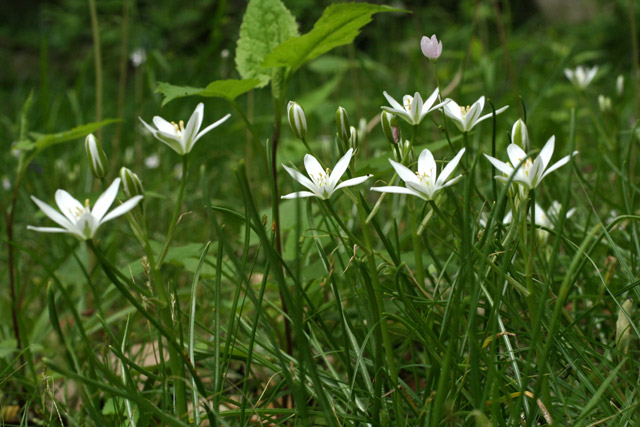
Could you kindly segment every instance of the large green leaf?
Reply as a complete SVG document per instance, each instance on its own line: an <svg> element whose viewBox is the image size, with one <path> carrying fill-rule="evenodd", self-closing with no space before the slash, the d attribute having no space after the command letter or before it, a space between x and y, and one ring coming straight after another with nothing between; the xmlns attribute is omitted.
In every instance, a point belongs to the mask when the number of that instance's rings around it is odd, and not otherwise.
<svg viewBox="0 0 640 427"><path fill-rule="evenodd" d="M273 70L263 70L262 66L265 56L284 41L292 37L298 36L297 25L293 16L280 0L251 0L244 15L240 30L240 35L237 44L235 60L238 72L245 79L251 79L256 78L260 80L260 87L264 86L272 79Z"/></svg>
<svg viewBox="0 0 640 427"><path fill-rule="evenodd" d="M256 79L236 80L238 79L230 79L226 80L219 80L209 83L205 88L201 88L186 86L177 86L167 83L159 82L156 92L163 94L164 98L162 104L162 106L177 98L191 96L215 97L222 98L229 100L233 100L240 95L243 94L256 87L260 84L260 80Z"/></svg>
<svg viewBox="0 0 640 427"><path fill-rule="evenodd" d="M359 33L361 28L371 21L373 14L381 12L403 12L405 11L387 6L376 5L365 3L342 3L328 6L311 31L301 36L290 38L279 45L268 54L262 64L264 68L279 67L289 67L294 71L307 62L338 46L350 44Z"/></svg>
<svg viewBox="0 0 640 427"><path fill-rule="evenodd" d="M66 131L53 134L41 134L33 132L31 134L32 140L21 140L16 146L18 149L27 151L34 149L42 150L56 144L76 139L85 137L89 134L107 125L120 121L119 119L107 119L100 122L94 122L78 126Z"/></svg>

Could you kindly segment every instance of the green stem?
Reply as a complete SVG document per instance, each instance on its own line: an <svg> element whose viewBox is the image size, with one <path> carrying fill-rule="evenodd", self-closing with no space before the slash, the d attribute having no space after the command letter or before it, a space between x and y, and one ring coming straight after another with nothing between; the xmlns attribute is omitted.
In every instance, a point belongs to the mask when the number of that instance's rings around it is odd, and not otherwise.
<svg viewBox="0 0 640 427"><path fill-rule="evenodd" d="M165 243L155 265L155 269L160 270L166 256L176 228L179 217L187 179L188 171L188 155L184 155L182 158L182 173L180 187L173 214L170 224Z"/></svg>
<svg viewBox="0 0 640 427"><path fill-rule="evenodd" d="M351 240L361 248L368 254L370 249L359 239L355 236L342 220L335 210L333 206L329 200L324 200L323 204L334 218L340 227L348 236Z"/></svg>
<svg viewBox="0 0 640 427"><path fill-rule="evenodd" d="M424 275L424 271L422 255L422 249L421 240L418 234L418 226L416 216L415 201L413 197L409 197L408 201L410 216L412 236L413 250L415 263L416 277L420 287L423 287L425 282Z"/></svg>
<svg viewBox="0 0 640 427"><path fill-rule="evenodd" d="M101 51L96 4L95 0L88 0L89 4L91 24L93 44L94 48L95 85L96 89L96 121L99 122L102 120L102 106L103 84L102 70ZM97 132L98 141L102 139L102 133L100 129Z"/></svg>

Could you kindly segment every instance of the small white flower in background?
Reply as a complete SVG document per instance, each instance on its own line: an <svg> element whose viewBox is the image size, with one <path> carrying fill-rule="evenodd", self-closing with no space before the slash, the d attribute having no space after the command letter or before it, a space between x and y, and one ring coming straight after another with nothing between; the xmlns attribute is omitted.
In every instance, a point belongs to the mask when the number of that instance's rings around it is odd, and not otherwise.
<svg viewBox="0 0 640 427"><path fill-rule="evenodd" d="M155 128L146 123L141 117L140 120L145 127L154 137L167 145L180 155L185 155L189 153L195 144L201 137L227 120L231 115L229 114L207 127L200 132L200 128L203 120L204 103L199 103L194 111L185 128L183 120L180 120L177 125L175 122L169 122L158 116L154 116L153 121Z"/></svg>
<svg viewBox="0 0 640 427"><path fill-rule="evenodd" d="M11 189L12 187L11 182L8 177L3 177L2 180L2 185L3 189L7 191Z"/></svg>
<svg viewBox="0 0 640 427"><path fill-rule="evenodd" d="M611 98L608 97L601 94L598 97L598 102L599 108L601 112L607 112L611 110L612 108L612 103Z"/></svg>
<svg viewBox="0 0 640 427"><path fill-rule="evenodd" d="M414 195L425 200L433 200L438 192L442 189L452 185L461 179L462 175L459 175L449 180L449 177L456 167L465 151L463 147L441 172L439 176L437 174L437 166L432 154L428 149L424 149L420 154L418 161L418 171L415 173L405 166L390 159L388 159L398 175L405 183L406 187L395 186L375 187L370 188L374 191Z"/></svg>
<svg viewBox="0 0 640 427"><path fill-rule="evenodd" d="M622 74L618 76L616 82L616 92L618 97L620 97L623 95L624 89L624 77Z"/></svg>
<svg viewBox="0 0 640 427"><path fill-rule="evenodd" d="M442 52L442 42L438 40L435 34L430 37L423 36L421 40L421 49L424 56L433 61L437 60L440 56Z"/></svg>
<svg viewBox="0 0 640 427"><path fill-rule="evenodd" d="M56 203L60 211L59 212L34 196L30 196L34 202L48 217L63 228L27 226L27 228L35 231L57 233L69 233L82 240L92 239L101 225L110 220L118 217L126 213L135 207L143 197L141 195L130 198L107 214L117 195L121 180L117 177L103 194L99 197L91 210L88 198L83 205L64 190L60 189L56 191L55 196Z"/></svg>
<svg viewBox="0 0 640 427"><path fill-rule="evenodd" d="M547 169L554 150L555 136L551 136L540 152L537 158L533 161L520 146L512 143L506 148L510 163L505 163L484 153L484 155L493 165L497 169L507 176L496 176L495 179L506 183L511 175L513 175L512 182L519 184L527 190L535 189L543 179L552 172L569 162L571 155L566 156ZM575 150L572 155L579 154Z"/></svg>
<svg viewBox="0 0 640 427"><path fill-rule="evenodd" d="M578 66L575 70L567 69L564 70L565 75L568 79L574 86L580 90L586 89L594 78L598 70L598 66L596 66L589 68Z"/></svg>
<svg viewBox="0 0 640 427"><path fill-rule="evenodd" d="M337 163L332 171L323 168L315 157L309 154L305 155L304 160L305 168L309 177L309 179L295 169L282 165L291 176L310 191L301 191L281 196L284 199L289 199L307 197L317 197L321 199L329 199L335 191L341 188L358 185L370 178L373 175L368 175L349 179L338 184L338 182L347 169L353 154L353 149L350 148L347 152Z"/></svg>
<svg viewBox="0 0 640 427"><path fill-rule="evenodd" d="M546 212L543 208L536 203L535 206L535 225L541 226L550 229L554 229L559 220L562 207L558 201L553 201L552 204ZM541 229L536 229L538 242L544 243L548 240L548 231ZM512 212L508 211L503 220L503 224L510 224L512 221ZM566 212L566 219L570 218L575 212L577 208L572 208ZM530 221L530 214L528 210L527 217Z"/></svg>
<svg viewBox="0 0 640 427"><path fill-rule="evenodd" d="M145 63L147 58L145 49L141 47L137 47L130 55L130 59L132 63L133 67L137 68L138 67Z"/></svg>
<svg viewBox="0 0 640 427"><path fill-rule="evenodd" d="M12 148L11 151L11 155L15 158L19 158L20 154L21 154L21 150L17 148Z"/></svg>
<svg viewBox="0 0 640 427"><path fill-rule="evenodd" d="M222 49L220 53L221 58L224 59L228 58L230 54L230 53L229 49Z"/></svg>
<svg viewBox="0 0 640 427"><path fill-rule="evenodd" d="M93 134L89 134L85 140L85 152L89 161L89 165L94 177L101 179L105 177L108 169L108 162L104 151L100 143Z"/></svg>
<svg viewBox="0 0 640 427"><path fill-rule="evenodd" d="M385 91L383 92L391 107L386 106L380 107L384 110L400 117L412 125L418 125L428 113L437 109L449 102L448 99L436 105L434 105L439 95L439 89L436 88L426 101L423 102L421 95L417 91L414 96L406 95L403 98L403 105L399 103Z"/></svg>
<svg viewBox="0 0 640 427"><path fill-rule="evenodd" d="M470 106L462 107L452 100L448 98L444 101L448 103L444 107L444 111L447 117L452 120L459 130L464 133L468 132L479 123L492 116L492 113L480 116L485 104L485 97L482 96ZM509 107L505 106L495 111L496 115L500 114Z"/></svg>
<svg viewBox="0 0 640 427"><path fill-rule="evenodd" d="M287 115L288 119L291 129L295 136L299 139L305 139L307 134L307 125L306 116L302 107L297 103L293 101L289 101L287 108Z"/></svg>
<svg viewBox="0 0 640 427"><path fill-rule="evenodd" d="M520 118L513 126L511 136L511 142L518 145L527 151L529 146L529 140L528 131L526 125Z"/></svg>
<svg viewBox="0 0 640 427"><path fill-rule="evenodd" d="M158 154L152 154L152 155L145 158L144 162L145 166L149 169L155 169L159 167L160 162L160 158Z"/></svg>

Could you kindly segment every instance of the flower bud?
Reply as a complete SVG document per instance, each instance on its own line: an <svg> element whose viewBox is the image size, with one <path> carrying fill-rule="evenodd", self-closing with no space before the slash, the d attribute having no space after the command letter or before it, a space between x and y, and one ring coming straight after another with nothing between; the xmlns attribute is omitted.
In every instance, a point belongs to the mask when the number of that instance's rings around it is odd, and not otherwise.
<svg viewBox="0 0 640 427"><path fill-rule="evenodd" d="M99 142L92 133L85 138L85 151L89 161L89 165L93 174L96 178L101 179L105 177L108 169L108 162L105 154Z"/></svg>
<svg viewBox="0 0 640 427"><path fill-rule="evenodd" d="M435 34L430 37L423 36L421 40L421 49L423 54L430 60L435 62L438 59L442 52L442 42L438 40Z"/></svg>
<svg viewBox="0 0 640 427"><path fill-rule="evenodd" d="M624 87L624 77L622 74L618 76L616 82L616 92L619 98L620 97L623 95Z"/></svg>
<svg viewBox="0 0 640 427"><path fill-rule="evenodd" d="M616 325L616 345L617 349L626 354L628 351L631 338L631 328L629 319L632 315L633 302L631 299L627 299L622 305L620 311L619 309Z"/></svg>
<svg viewBox="0 0 640 427"><path fill-rule="evenodd" d="M612 103L611 98L608 97L601 94L598 97L598 102L599 108L601 112L605 112L610 111L612 107Z"/></svg>
<svg viewBox="0 0 640 427"><path fill-rule="evenodd" d="M398 126L397 121L397 117L393 114L386 111L381 112L381 123L383 132L388 141L392 144L397 144L401 139L401 135Z"/></svg>
<svg viewBox="0 0 640 427"><path fill-rule="evenodd" d="M340 106L336 112L336 122L338 131L338 135L341 141L344 143L348 142L350 135L350 126L348 117L346 109Z"/></svg>
<svg viewBox="0 0 640 427"><path fill-rule="evenodd" d="M355 150L357 149L358 143L358 134L357 130L354 126L350 126L349 131L350 134L348 139L349 147L354 149Z"/></svg>
<svg viewBox="0 0 640 427"><path fill-rule="evenodd" d="M125 167L121 167L119 174L122 182L122 187L125 194L127 198L131 198L138 195L144 195L144 190L141 181L137 175L129 169Z"/></svg>
<svg viewBox="0 0 640 427"><path fill-rule="evenodd" d="M305 139L307 134L307 126L306 117L304 111L300 105L293 101L289 101L288 106L288 120L291 128L295 136L300 139Z"/></svg>
<svg viewBox="0 0 640 427"><path fill-rule="evenodd" d="M529 139L528 135L528 131L525 123L520 118L513 126L511 136L512 143L520 146L524 151L528 151Z"/></svg>

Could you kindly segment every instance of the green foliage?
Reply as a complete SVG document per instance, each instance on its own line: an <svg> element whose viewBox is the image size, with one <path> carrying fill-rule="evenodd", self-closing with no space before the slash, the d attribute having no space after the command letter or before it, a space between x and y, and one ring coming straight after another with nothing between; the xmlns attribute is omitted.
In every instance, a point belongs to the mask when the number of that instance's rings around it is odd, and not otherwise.
<svg viewBox="0 0 640 427"><path fill-rule="evenodd" d="M205 88L198 88L187 86L176 86L168 83L160 82L157 87L156 92L160 93L164 96L162 106L177 98L191 96L214 97L232 100L256 87L260 86L260 80L253 78L243 80L232 79L224 80L220 80L209 83Z"/></svg>
<svg viewBox="0 0 640 427"><path fill-rule="evenodd" d="M90 123L75 127L69 130L52 134L42 134L35 132L31 132L31 140L23 140L18 142L15 147L21 150L34 150L32 149L42 150L57 144L83 138L90 134L107 125L115 123L119 121L119 119L106 119L102 121Z"/></svg>
<svg viewBox="0 0 640 427"><path fill-rule="evenodd" d="M262 87L269 83L275 71L262 69L262 64L265 56L284 41L298 35L297 25L294 17L280 0L251 0L244 15L237 44L235 61L238 71L243 79L257 79L261 82L258 86Z"/></svg>
<svg viewBox="0 0 640 427"><path fill-rule="evenodd" d="M350 44L360 32L361 28L370 22L373 14L384 12L402 12L402 10L389 7L363 3L341 3L333 4L326 8L319 20L315 23L313 29L304 35L290 38L273 49L264 59L262 66L266 68L275 67L290 67L293 72L309 61L339 46Z"/></svg>

